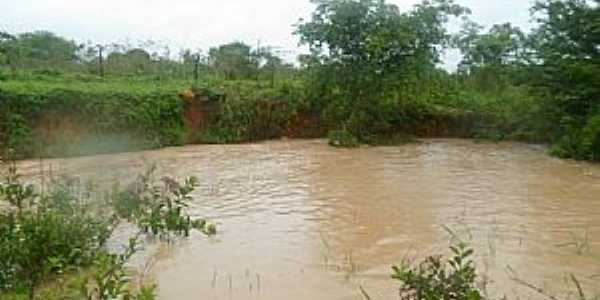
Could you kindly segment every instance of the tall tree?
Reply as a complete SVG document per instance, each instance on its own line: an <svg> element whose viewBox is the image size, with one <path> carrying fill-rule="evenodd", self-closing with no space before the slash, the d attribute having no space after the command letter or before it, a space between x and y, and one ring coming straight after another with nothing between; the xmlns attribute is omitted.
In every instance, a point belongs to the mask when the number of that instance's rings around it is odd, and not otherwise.
<svg viewBox="0 0 600 300"><path fill-rule="evenodd" d="M459 16L469 11L450 0L423 1L408 12L401 12L397 6L388 4L381 0L312 0L317 6L310 21L301 20L295 33L300 37L300 42L310 47L313 57L321 63L312 65L318 68L316 81L328 83L317 87L329 89L320 93L319 98L334 102L325 106L335 106L336 119L345 118L349 120L359 118L376 120L379 109L374 108L379 105L387 105L384 101L386 92L392 89L398 90L398 83L410 76L423 73L434 68L439 61L441 49L451 40L444 26L451 16ZM354 132L360 136L364 133Z"/></svg>
<svg viewBox="0 0 600 300"><path fill-rule="evenodd" d="M541 93L547 118L555 127L553 131L555 144L553 151L556 155L587 159L600 159L600 84L600 1L572 0L541 0L536 2L532 10L533 15L539 25L530 36L529 42L533 50L531 59L530 78L537 91Z"/></svg>
<svg viewBox="0 0 600 300"><path fill-rule="evenodd" d="M12 35L6 32L0 31L0 65L11 65L11 55L13 51L15 37Z"/></svg>
<svg viewBox="0 0 600 300"><path fill-rule="evenodd" d="M256 58L251 51L251 47L241 42L234 42L209 49L209 62L216 72L222 74L225 78L230 80L239 79L246 79L254 77L258 67L258 63Z"/></svg>
<svg viewBox="0 0 600 300"><path fill-rule="evenodd" d="M391 73L398 73L399 68L406 67L411 60L430 65L439 62L441 48L447 44L450 38L444 26L451 15L458 16L469 11L464 8L455 4L450 0L441 0L425 1L418 5L410 12L401 13L396 5L387 4L382 0L313 0L317 7L310 21L301 21L295 33L300 36L301 43L308 44L313 53L325 55L322 57L332 63L337 63L347 66L358 65L378 74Z"/></svg>
<svg viewBox="0 0 600 300"><path fill-rule="evenodd" d="M113 52L108 55L106 60L107 68L114 74L137 74L141 75L146 74L150 71L152 61L151 60L151 56L146 50L139 48L132 48L134 49L129 49L124 52Z"/></svg>
<svg viewBox="0 0 600 300"><path fill-rule="evenodd" d="M19 67L24 68L62 68L70 66L77 62L77 53L79 46L74 41L69 41L50 32L46 31L38 31L34 32L20 34L13 38L5 38L2 43L5 55L13 68Z"/></svg>
<svg viewBox="0 0 600 300"><path fill-rule="evenodd" d="M471 70L486 67L494 67L505 66L519 61L524 47L525 39L525 35L519 28L507 23L494 25L487 33L480 34L481 26L472 22L465 22L461 31L455 39L455 43L461 51L463 55L463 59L461 62L461 69L466 69Z"/></svg>
<svg viewBox="0 0 600 300"><path fill-rule="evenodd" d="M577 120L577 122L584 122L588 115L600 112L600 1L572 0L559 1L555 0L537 1L532 10L540 26L532 33L531 41L535 50L535 61L539 63L539 78L538 83L548 89L561 110Z"/></svg>

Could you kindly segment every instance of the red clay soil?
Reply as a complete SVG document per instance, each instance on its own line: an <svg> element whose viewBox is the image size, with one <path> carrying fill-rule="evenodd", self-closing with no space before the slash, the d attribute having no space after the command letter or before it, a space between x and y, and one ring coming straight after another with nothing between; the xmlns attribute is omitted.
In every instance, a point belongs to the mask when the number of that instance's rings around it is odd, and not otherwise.
<svg viewBox="0 0 600 300"><path fill-rule="evenodd" d="M220 103L216 101L210 101L209 98L199 94L195 94L192 90L186 90L178 96L185 102L183 120L186 127L189 131L188 142L193 143L200 132L207 128L207 127L217 114L220 109Z"/></svg>

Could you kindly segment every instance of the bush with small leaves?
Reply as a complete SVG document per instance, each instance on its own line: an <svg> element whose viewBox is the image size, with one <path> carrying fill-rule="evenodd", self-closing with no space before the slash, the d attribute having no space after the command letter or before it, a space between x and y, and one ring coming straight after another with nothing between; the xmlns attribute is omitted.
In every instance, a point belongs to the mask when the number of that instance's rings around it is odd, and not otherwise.
<svg viewBox="0 0 600 300"><path fill-rule="evenodd" d="M14 299L35 299L37 290L47 282L67 274L83 279L78 292L67 292L89 300L121 299L154 299L154 287L145 285L135 294L130 285L130 276L124 265L138 250L139 237L146 234L152 234L168 240L173 236L187 236L193 228L209 235L216 233L216 226L204 220L192 220L187 213L188 204L192 199L191 194L197 185L196 178L188 178L182 183L166 176L158 183L154 182L152 176L153 169L144 174L127 189L121 189L116 185L108 197L113 213L98 213L107 207L94 207L90 203L103 203L104 198L89 198L103 193L94 193L92 183L84 186L78 180L66 178L52 181L43 194L37 192L38 188L21 182L13 163L4 181L0 185L0 200L9 204L8 209L0 211L0 296L6 293L15 294ZM130 221L138 226L139 232L132 238L122 254L110 253L105 245L118 222ZM87 274L80 271L88 269L93 272ZM61 294L55 298L60 299L67 296Z"/></svg>
<svg viewBox="0 0 600 300"><path fill-rule="evenodd" d="M474 264L470 257L474 251L463 244L461 243L456 246L451 246L454 256L445 262L441 256L430 256L416 266L411 266L405 263L399 266L392 266L393 271L392 278L401 282L400 293L400 298L404 300L478 300L482 299L482 293L476 286L476 274Z"/></svg>
<svg viewBox="0 0 600 300"><path fill-rule="evenodd" d="M334 131L330 131L328 135L329 143L332 146L336 147L351 148L355 148L361 146L357 138L349 132L344 130L336 130Z"/></svg>

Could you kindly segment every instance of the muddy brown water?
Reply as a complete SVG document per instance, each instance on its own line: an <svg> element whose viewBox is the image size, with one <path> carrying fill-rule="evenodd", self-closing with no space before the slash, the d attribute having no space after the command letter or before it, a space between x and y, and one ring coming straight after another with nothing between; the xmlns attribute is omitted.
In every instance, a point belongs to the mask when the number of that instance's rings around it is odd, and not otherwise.
<svg viewBox="0 0 600 300"><path fill-rule="evenodd" d="M207 238L199 234L170 246L148 247L154 258L149 273L158 286L159 299L363 299L361 289L373 299L397 299L398 284L390 279L390 265L406 260L417 260L429 254L445 253L452 238L448 228L459 238L471 243L475 250L480 279L487 279L490 296L528 299L541 297L510 278L518 277L551 292L564 295L569 289L568 275L574 273L591 295L600 292L600 165L555 159L545 155L543 149L518 143L476 143L469 140L433 139L396 147L367 147L351 150L330 148L324 140L291 140L239 145L202 145L143 152L80 158L20 162L21 172L33 179L42 169L103 178L122 178L141 171L150 164L157 164L161 173L182 177L195 175L202 181L191 210L194 215L207 217L218 224L218 235Z"/></svg>

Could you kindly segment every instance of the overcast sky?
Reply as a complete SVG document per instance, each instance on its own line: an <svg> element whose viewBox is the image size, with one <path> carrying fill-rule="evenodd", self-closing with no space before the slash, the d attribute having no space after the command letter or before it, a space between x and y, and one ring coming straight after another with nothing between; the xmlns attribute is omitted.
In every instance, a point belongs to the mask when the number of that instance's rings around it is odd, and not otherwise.
<svg viewBox="0 0 600 300"><path fill-rule="evenodd" d="M255 46L260 39L262 45L271 45L280 47L287 52L286 57L294 57L302 51L297 45L299 41L292 34L294 25L301 18L309 18L313 7L308 0L57 0L0 0L0 30L16 33L43 29L83 42L88 40L103 43L130 41L134 44L141 40L151 39L178 48L199 48L205 50L209 47L236 40L243 41ZM530 0L457 0L458 3L470 7L473 13L472 18L479 23L488 26L495 23L510 22L525 30L529 29L529 14ZM387 0L405 10L421 0ZM457 59L456 55L450 54L446 65L453 65Z"/></svg>

